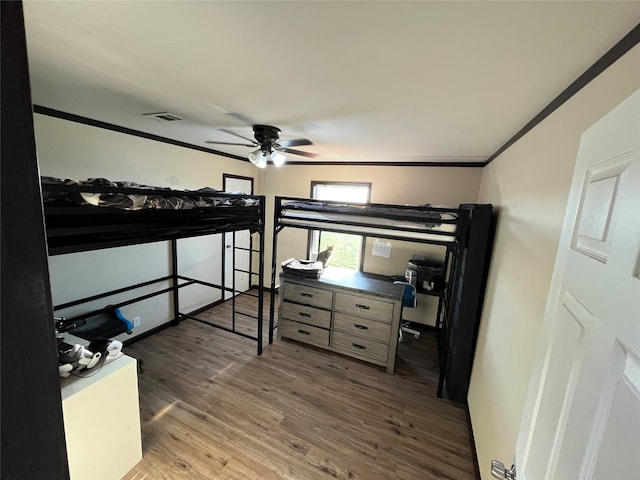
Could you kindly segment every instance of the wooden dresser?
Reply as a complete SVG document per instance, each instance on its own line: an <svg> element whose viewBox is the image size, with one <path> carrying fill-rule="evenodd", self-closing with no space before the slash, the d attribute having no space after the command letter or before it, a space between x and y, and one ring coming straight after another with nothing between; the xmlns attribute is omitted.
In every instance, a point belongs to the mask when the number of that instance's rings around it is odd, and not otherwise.
<svg viewBox="0 0 640 480"><path fill-rule="evenodd" d="M320 279L308 279L281 275L278 332L278 339L288 338L320 347L385 367L388 373L393 373L394 369L404 286L394 284L389 280L360 273L327 268Z"/></svg>

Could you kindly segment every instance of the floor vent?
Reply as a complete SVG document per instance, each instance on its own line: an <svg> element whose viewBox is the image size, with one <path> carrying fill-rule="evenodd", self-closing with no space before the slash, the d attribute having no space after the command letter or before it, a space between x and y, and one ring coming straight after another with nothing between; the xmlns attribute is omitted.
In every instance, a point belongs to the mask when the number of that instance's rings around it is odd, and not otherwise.
<svg viewBox="0 0 640 480"><path fill-rule="evenodd" d="M145 117L155 118L156 120L163 121L171 122L176 121L180 121L184 120L184 119L176 115L166 112L157 112L155 113L151 113L143 114L144 118Z"/></svg>

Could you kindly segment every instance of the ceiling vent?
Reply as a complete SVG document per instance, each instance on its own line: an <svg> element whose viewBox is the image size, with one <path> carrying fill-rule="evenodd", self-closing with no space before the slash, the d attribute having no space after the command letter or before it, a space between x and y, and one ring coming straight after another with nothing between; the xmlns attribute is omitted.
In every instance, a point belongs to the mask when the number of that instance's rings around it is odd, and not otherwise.
<svg viewBox="0 0 640 480"><path fill-rule="evenodd" d="M176 115L166 112L159 112L155 113L151 113L143 114L144 118L145 117L155 118L156 120L170 122L176 121L180 121L184 120L184 119Z"/></svg>

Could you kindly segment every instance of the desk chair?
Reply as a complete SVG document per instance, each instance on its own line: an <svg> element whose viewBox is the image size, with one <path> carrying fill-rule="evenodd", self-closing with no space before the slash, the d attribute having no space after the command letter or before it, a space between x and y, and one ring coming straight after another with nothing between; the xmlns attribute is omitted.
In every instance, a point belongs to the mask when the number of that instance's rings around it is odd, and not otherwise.
<svg viewBox="0 0 640 480"><path fill-rule="evenodd" d="M405 285L405 288L403 296L403 308L416 308L417 302L416 289L414 285L408 282L394 281L394 284L398 284ZM420 331L410 328L410 321L406 321L401 318L400 322L399 337L400 343L403 339L403 333L413 334L416 339L420 339Z"/></svg>

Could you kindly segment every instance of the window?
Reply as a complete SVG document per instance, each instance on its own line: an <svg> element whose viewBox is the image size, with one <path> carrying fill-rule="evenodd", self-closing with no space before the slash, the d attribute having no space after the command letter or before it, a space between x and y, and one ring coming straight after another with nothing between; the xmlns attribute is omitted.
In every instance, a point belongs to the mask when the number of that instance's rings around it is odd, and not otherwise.
<svg viewBox="0 0 640 480"><path fill-rule="evenodd" d="M320 230L310 231L309 244L309 258L314 258L317 253L332 245L334 248L330 263L333 266L356 270L360 270L363 253L363 236ZM368 203L370 199L371 183L318 182L311 182L311 197L320 200L334 200L352 203Z"/></svg>

